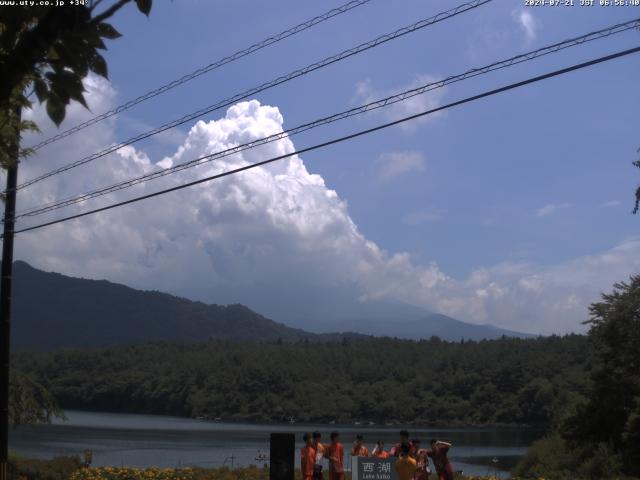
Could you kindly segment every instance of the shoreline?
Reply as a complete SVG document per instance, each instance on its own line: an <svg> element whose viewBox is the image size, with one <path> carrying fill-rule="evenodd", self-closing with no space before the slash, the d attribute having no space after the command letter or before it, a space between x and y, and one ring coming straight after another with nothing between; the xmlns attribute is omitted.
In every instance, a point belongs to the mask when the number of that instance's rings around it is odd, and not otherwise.
<svg viewBox="0 0 640 480"><path fill-rule="evenodd" d="M380 423L364 421L359 421L351 423L311 422L275 422L267 420L259 420L195 417L167 414L123 411L109 411L94 409L69 408L63 409L63 413L96 414L134 416L193 421L211 425L258 426L271 426L279 428L289 427L298 429L302 426L317 427L331 429L346 428L350 430L356 429L371 430L393 430L405 428L410 428L422 431L426 430L459 432L470 431L484 432L499 429L504 430L537 432L544 435L549 429L541 426L521 424L471 424L455 423L446 425L442 424L396 423ZM59 418L53 418L51 424L57 425L64 425L68 422Z"/></svg>

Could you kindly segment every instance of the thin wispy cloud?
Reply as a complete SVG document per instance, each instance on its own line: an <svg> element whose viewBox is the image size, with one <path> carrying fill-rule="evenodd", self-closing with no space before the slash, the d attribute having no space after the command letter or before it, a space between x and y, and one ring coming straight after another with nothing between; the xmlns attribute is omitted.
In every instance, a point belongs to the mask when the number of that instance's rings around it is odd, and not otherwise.
<svg viewBox="0 0 640 480"><path fill-rule="evenodd" d="M404 152L395 152L385 153L380 156L375 163L374 180L377 183L385 183L410 173L419 172L424 172L426 169L426 162L421 152L412 151L406 151Z"/></svg>
<svg viewBox="0 0 640 480"><path fill-rule="evenodd" d="M394 120L402 117L411 115L435 108L442 104L442 99L446 92L446 86L424 93L390 105L383 109L375 111L385 116L390 120ZM412 81L398 88L386 90L380 90L374 87L373 82L369 79L358 82L355 87L355 91L352 102L356 104L365 104L393 95L409 90L421 87L428 84L436 82L440 79L432 75L415 75ZM417 119L412 122L401 124L400 128L406 131L411 132L415 131L417 124L432 121L444 114L442 112L436 112L436 113Z"/></svg>
<svg viewBox="0 0 640 480"><path fill-rule="evenodd" d="M512 15L517 22L520 27L525 35L526 41L529 43L535 40L539 26L538 22L531 12L526 10L519 9L512 12Z"/></svg>
<svg viewBox="0 0 640 480"><path fill-rule="evenodd" d="M616 207L621 205L621 202L618 200L613 200L602 203L598 206L601 208L609 208Z"/></svg>
<svg viewBox="0 0 640 480"><path fill-rule="evenodd" d="M435 222L441 220L446 212L445 210L439 209L434 209L430 210L424 210L411 212L406 215L402 218L403 223L412 226L416 226L421 224Z"/></svg>
<svg viewBox="0 0 640 480"><path fill-rule="evenodd" d="M568 203L564 203L560 204L548 204L536 210L535 215L538 217L546 217L551 215L557 212L558 210L570 208L572 205Z"/></svg>

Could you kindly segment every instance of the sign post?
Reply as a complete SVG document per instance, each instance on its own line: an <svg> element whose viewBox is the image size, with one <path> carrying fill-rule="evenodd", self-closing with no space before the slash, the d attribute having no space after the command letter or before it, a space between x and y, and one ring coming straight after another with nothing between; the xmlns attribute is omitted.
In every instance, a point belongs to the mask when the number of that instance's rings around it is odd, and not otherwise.
<svg viewBox="0 0 640 480"><path fill-rule="evenodd" d="M294 480L295 434L283 433L271 433L270 438L270 467L269 480Z"/></svg>
<svg viewBox="0 0 640 480"><path fill-rule="evenodd" d="M352 457L352 480L397 480L397 473L395 467L396 458L392 457L388 458L366 457Z"/></svg>

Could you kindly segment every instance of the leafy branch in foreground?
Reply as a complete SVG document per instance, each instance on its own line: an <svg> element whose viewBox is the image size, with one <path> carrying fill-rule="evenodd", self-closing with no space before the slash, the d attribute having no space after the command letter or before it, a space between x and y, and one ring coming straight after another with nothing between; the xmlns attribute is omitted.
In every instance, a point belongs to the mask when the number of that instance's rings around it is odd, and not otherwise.
<svg viewBox="0 0 640 480"><path fill-rule="evenodd" d="M0 165L4 168L13 163L12 152L19 151L16 147L23 131L38 129L34 122L22 122L19 111L33 106L29 96L33 93L41 104L45 104L48 116L57 126L64 120L67 106L74 100L87 107L82 80L91 72L106 78L108 74L107 63L99 51L106 50L105 40L117 39L121 35L107 20L132 0L119 0L98 14L95 10L101 2L67 8L39 5L23 8L5 8L0 19ZM153 0L135 0L138 9L147 16L150 12ZM32 93L25 93L31 85ZM29 151L21 151L21 157Z"/></svg>

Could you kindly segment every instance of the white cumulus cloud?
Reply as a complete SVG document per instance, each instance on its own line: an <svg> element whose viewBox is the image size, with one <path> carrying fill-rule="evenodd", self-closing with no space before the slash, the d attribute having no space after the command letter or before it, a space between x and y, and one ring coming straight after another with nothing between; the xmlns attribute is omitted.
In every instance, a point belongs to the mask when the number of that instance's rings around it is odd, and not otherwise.
<svg viewBox="0 0 640 480"><path fill-rule="evenodd" d="M640 238L628 239L606 251L548 266L509 262L475 269L466 279L456 279L444 273L436 263L419 263L406 252L389 252L364 236L352 219L340 195L326 185L322 177L309 171L301 157L293 156L279 162L118 209L18 235L16 239L16 256L44 269L83 277L104 278L140 288L156 289L217 303L243 302L265 313L285 311L299 318L302 327L310 305L333 302L337 295L363 302L378 299L392 299L426 307L474 323L490 323L517 330L543 333L579 330L587 315L587 306L614 283L640 270ZM155 160L138 148L129 147L85 166L24 189L19 194L18 209L68 196L281 131L284 119L278 108L251 101L231 106L224 117L195 123L177 149ZM283 140L161 178L64 211L65 215L168 187L295 150L291 139ZM28 179L115 142L113 122L106 122L51 145L21 164L21 180ZM89 103L95 113L113 106L115 93L107 82L91 78L87 83ZM69 112L68 126L88 118L91 114L74 105ZM46 136L54 132L38 108L31 116L39 120ZM60 216L60 212L21 222L21 227ZM414 221L428 221L427 215L415 214ZM405 169L422 165L414 158Z"/></svg>

